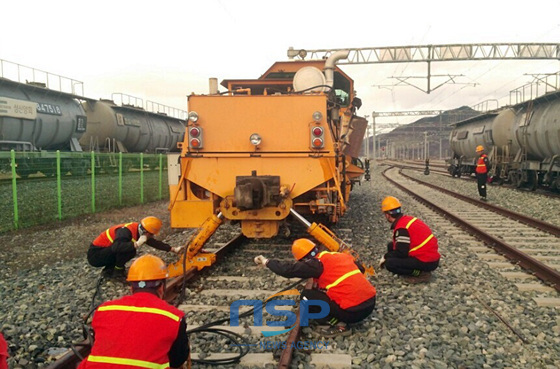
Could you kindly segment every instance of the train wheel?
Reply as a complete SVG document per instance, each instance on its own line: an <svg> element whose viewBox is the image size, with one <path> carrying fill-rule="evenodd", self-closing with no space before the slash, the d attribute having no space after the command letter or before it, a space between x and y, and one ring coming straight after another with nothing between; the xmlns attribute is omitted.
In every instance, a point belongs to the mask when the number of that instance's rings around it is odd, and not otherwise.
<svg viewBox="0 0 560 369"><path fill-rule="evenodd" d="M517 172L512 170L508 174L508 179L512 186L517 187L518 187L519 177L518 179Z"/></svg>
<svg viewBox="0 0 560 369"><path fill-rule="evenodd" d="M523 185L524 184L522 172L521 170L517 170L516 172L515 170L514 176L515 180L513 181L512 182L516 188L521 188Z"/></svg>
<svg viewBox="0 0 560 369"><path fill-rule="evenodd" d="M537 189L538 185L538 175L537 171L529 171L528 174L528 184L529 188L531 191L535 191Z"/></svg>

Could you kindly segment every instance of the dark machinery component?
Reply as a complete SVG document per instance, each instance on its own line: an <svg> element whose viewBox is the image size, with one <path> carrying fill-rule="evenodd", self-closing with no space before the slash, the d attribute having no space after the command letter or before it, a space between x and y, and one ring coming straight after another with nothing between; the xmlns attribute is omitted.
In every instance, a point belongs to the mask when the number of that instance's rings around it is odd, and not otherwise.
<svg viewBox="0 0 560 369"><path fill-rule="evenodd" d="M280 187L280 176L257 176L256 171L252 171L252 176L236 176L236 186L234 190L234 198L236 206L241 210L247 210L260 209L269 206L276 206L281 202Z"/></svg>

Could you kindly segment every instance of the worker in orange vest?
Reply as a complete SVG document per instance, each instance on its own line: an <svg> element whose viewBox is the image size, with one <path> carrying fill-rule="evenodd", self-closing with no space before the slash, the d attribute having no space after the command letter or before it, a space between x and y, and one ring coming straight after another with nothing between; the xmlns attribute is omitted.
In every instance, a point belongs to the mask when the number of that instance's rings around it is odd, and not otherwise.
<svg viewBox="0 0 560 369"><path fill-rule="evenodd" d="M182 247L172 247L166 243L155 239L154 236L160 232L162 225L162 221L158 218L153 216L149 216L142 219L140 223L136 222L115 225L105 230L93 241L88 250L87 257L89 264L95 267L104 267L103 272L104 277L123 278L126 276L125 265L131 259L136 256L138 248L144 244L163 251L171 251L177 254L181 252Z"/></svg>
<svg viewBox="0 0 560 369"><path fill-rule="evenodd" d="M428 226L423 222L415 217L403 214L400 201L396 197L388 196L382 201L381 208L388 222L390 222L393 233L392 241L387 244L387 251L381 259L379 263L381 267L385 266L387 270L399 275L405 276L407 281L411 283L425 282L431 280L431 272L439 266L440 255L438 251L438 243L436 238Z"/></svg>
<svg viewBox="0 0 560 369"><path fill-rule="evenodd" d="M165 263L157 256L146 254L134 261L129 270L127 279L130 283L132 294L119 299L106 302L99 306L93 316L92 324L95 340L90 353L80 364L79 369L115 368L179 368L188 360L190 348L186 330L187 326L183 312L163 300L166 279L168 275Z"/></svg>
<svg viewBox="0 0 560 369"><path fill-rule="evenodd" d="M490 165L488 157L484 152L484 147L480 145L476 149L476 153L480 156L477 160L475 172L476 173L478 192L480 196L480 200L487 201L487 190L488 172L490 168Z"/></svg>
<svg viewBox="0 0 560 369"><path fill-rule="evenodd" d="M315 243L307 239L302 238L294 241L292 247L293 256L297 261L293 263L285 263L259 255L254 260L257 265L265 266L278 275L288 278L313 278L318 288L303 291L300 298L310 300L320 300L326 302L330 308L329 314L324 318L318 319L316 323L326 325L319 328L321 334L326 337L332 337L338 335L347 335L352 333L347 324L361 321L371 314L375 306L376 300L376 289L365 276L363 266L355 261L351 254L324 251L320 252ZM321 312L312 310L321 308L318 306L310 306L310 313L316 313Z"/></svg>

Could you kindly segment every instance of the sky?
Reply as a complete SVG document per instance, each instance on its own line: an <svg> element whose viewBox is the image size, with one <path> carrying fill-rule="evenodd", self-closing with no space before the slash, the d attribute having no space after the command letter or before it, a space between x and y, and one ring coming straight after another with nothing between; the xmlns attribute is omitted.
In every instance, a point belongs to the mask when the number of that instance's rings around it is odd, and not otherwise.
<svg viewBox="0 0 560 369"><path fill-rule="evenodd" d="M287 60L287 49L332 49L394 46L493 43L560 43L560 0L534 0L524 7L504 0L438 1L285 0L281 2L258 0L161 0L157 1L99 0L94 2L53 0L45 1L4 1L0 8L3 15L0 24L0 59L83 82L83 95L92 98L111 98L112 93L121 93L139 98L141 102L151 101L187 111L187 94L208 94L208 79L256 79L275 62ZM560 61L543 61L432 62L432 74L460 75L454 84L446 84L427 94L425 78L411 80L418 88L400 85L395 77L426 76L427 63L341 65L342 69L355 80L355 88L363 103L358 115L371 116L372 112L386 112L420 110L443 110L477 105L486 100L498 100L495 105L508 105L510 91L534 80L530 75L560 72ZM376 118L377 125L411 122L419 117ZM444 77L433 77L433 87L444 81ZM12 70L4 63L4 78Z"/></svg>

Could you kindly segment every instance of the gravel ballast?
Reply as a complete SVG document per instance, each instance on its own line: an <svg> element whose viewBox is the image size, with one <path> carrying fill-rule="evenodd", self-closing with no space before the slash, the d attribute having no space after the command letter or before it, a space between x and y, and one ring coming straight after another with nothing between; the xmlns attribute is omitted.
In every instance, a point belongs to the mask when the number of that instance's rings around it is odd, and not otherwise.
<svg viewBox="0 0 560 369"><path fill-rule="evenodd" d="M377 278L371 279L378 291L377 307L370 317L354 327L352 336L332 339L333 348L329 353L351 354L354 368L560 368L560 314L556 308L538 307L531 298L535 293L518 291L515 286L481 260L460 241L447 233L449 227L440 225L431 227L439 242L442 261L429 284L410 285L385 270L378 270ZM107 226L152 215L162 217L165 227L160 237L174 246L182 245L191 233L170 230L166 201L89 216L59 223L54 227L41 227L0 235L0 328L9 344L9 366L13 369L46 367L55 356L75 342L82 341L81 321L89 310L100 270L89 266L85 257L89 243ZM400 199L405 213L419 217L429 225L441 224L437 215L387 183L379 174L384 167L375 167L371 182L364 182L353 190L348 212L334 229L339 234L352 230L350 242L359 253L363 261L376 267L391 235L389 225L380 211L380 202L385 196L392 195ZM560 225L560 200L539 197L532 193L525 194L490 185L487 196L492 203ZM432 174L428 176L407 171L414 176L477 198L476 183ZM119 283L107 283L102 286L100 298L104 300L115 298L126 292L126 287ZM309 354L296 351L294 367L303 368L312 367ZM170 261L173 256L145 247L142 252L150 251ZM511 331L490 309L508 321L518 334ZM188 289L189 300L196 301L196 288ZM309 331L304 331L304 339L312 339Z"/></svg>

